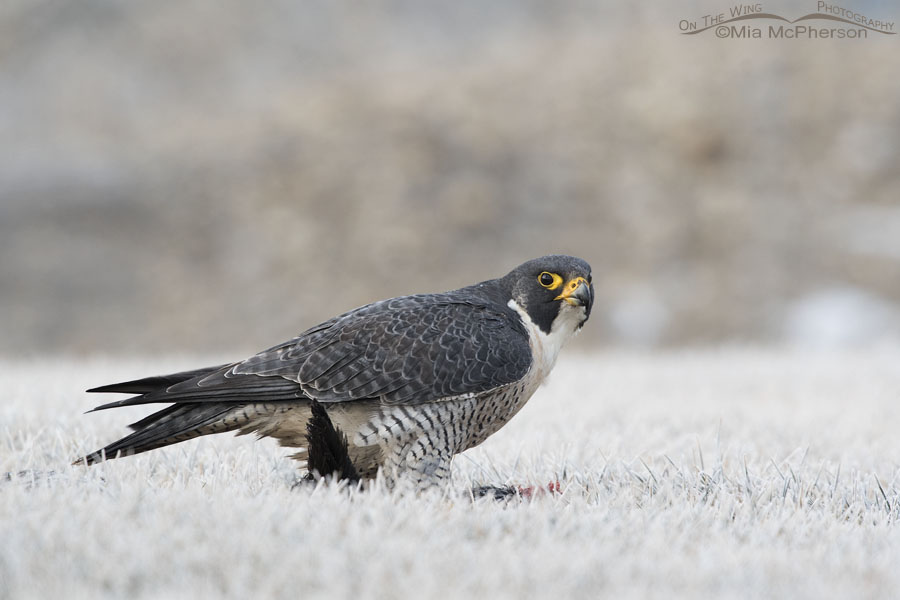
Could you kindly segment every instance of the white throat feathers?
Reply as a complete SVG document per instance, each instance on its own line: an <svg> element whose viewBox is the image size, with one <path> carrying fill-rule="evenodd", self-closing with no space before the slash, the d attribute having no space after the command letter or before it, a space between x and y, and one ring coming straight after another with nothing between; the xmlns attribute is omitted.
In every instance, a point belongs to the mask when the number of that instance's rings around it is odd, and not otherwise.
<svg viewBox="0 0 900 600"><path fill-rule="evenodd" d="M558 315L554 320L549 334L543 331L539 326L534 323L528 313L513 299L508 302L508 306L515 309L522 319L529 336L532 351L533 363L532 369L541 382L551 371L564 344L578 332L585 319L585 308L581 306L574 306L563 302Z"/></svg>

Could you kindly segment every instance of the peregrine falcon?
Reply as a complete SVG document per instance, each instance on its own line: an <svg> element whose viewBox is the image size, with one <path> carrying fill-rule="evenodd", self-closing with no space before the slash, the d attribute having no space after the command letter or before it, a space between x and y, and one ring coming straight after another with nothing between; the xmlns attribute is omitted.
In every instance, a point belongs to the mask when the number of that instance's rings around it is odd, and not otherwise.
<svg viewBox="0 0 900 600"><path fill-rule="evenodd" d="M284 446L300 449L291 457L306 463L313 410L323 408L342 436L352 469L362 479L372 479L380 470L389 488L404 480L422 490L448 479L452 456L480 443L510 420L523 406L551 370L564 343L583 327L591 312L593 290L590 265L579 258L552 254L523 263L505 276L448 292L404 296L372 303L330 319L281 344L238 362L103 386L87 391L137 394L130 398L98 406L95 410L154 403L171 404L129 426L133 433L75 462L88 465L116 457L139 453L204 435L232 431L277 439Z"/></svg>

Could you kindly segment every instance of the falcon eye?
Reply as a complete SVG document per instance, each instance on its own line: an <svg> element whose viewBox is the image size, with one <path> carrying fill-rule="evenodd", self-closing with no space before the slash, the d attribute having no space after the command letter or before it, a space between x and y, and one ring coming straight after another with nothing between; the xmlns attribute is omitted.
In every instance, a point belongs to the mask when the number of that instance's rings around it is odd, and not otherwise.
<svg viewBox="0 0 900 600"><path fill-rule="evenodd" d="M552 290L558 288L562 283L562 278L560 275L547 272L542 272L538 278L539 283L544 287Z"/></svg>

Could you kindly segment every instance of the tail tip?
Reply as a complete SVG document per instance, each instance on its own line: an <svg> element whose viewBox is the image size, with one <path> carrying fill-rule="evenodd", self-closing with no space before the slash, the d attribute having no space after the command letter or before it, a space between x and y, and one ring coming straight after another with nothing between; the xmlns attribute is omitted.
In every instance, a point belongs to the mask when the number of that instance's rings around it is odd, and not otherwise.
<svg viewBox="0 0 900 600"><path fill-rule="evenodd" d="M107 460L107 456L105 450L99 450L78 458L71 463L71 466L90 466Z"/></svg>

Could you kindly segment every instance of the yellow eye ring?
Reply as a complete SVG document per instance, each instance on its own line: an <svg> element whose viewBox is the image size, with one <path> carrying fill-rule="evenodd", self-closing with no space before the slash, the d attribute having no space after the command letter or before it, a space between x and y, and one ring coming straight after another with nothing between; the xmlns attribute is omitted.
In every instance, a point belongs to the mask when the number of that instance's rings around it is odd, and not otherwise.
<svg viewBox="0 0 900 600"><path fill-rule="evenodd" d="M551 290L554 290L561 286L563 282L563 278L559 275L554 273L550 273L545 271L538 276L538 282L544 287Z"/></svg>

